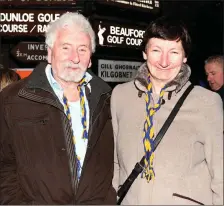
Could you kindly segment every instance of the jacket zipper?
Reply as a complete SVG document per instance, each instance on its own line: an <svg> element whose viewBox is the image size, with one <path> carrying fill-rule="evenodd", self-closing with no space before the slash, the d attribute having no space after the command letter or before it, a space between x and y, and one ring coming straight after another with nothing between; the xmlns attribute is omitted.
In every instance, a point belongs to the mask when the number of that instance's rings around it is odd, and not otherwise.
<svg viewBox="0 0 224 206"><path fill-rule="evenodd" d="M96 118L92 124L92 121L93 115L96 110L96 107L95 109L92 113L91 117L90 118L90 122L92 126L90 128L89 133L90 135L92 131L92 127L100 115L102 110L101 110L99 114ZM86 156L85 156L82 169L80 179L78 184L77 191L78 191L79 186L83 178L83 172L86 166ZM98 105L98 103L99 103L102 96L108 93L107 91L106 93L102 93L101 96L100 96L98 101L96 105ZM89 142L88 140L86 155L89 149ZM105 98L104 102L110 97L109 95L107 98ZM104 107L105 102L103 105Z"/></svg>
<svg viewBox="0 0 224 206"><path fill-rule="evenodd" d="M69 157L68 156L68 160L69 174L71 182L71 186L74 196L72 199L72 205L75 205L75 199L77 191L78 186L77 188L75 184L75 182L76 180L71 177L73 177L72 172L72 168L70 167L72 167L70 163ZM64 111L62 112L66 119L67 118L68 118L66 114L64 112ZM67 145L65 141L65 145L67 148ZM74 153L73 155L75 155Z"/></svg>

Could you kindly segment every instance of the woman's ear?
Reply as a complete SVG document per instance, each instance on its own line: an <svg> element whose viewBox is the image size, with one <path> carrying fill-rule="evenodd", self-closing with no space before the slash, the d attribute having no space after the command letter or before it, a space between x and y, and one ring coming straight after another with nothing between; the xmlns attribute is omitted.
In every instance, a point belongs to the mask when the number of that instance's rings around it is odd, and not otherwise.
<svg viewBox="0 0 224 206"><path fill-rule="evenodd" d="M183 59L183 63L186 63L187 62L187 58L186 57Z"/></svg>
<svg viewBox="0 0 224 206"><path fill-rule="evenodd" d="M144 60L147 60L147 54L144 52L142 52Z"/></svg>

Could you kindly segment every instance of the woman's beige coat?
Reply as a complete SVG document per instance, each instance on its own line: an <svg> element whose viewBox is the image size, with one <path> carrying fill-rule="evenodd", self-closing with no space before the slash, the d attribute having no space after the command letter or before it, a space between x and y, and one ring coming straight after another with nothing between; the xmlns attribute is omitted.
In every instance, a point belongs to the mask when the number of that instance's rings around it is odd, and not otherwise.
<svg viewBox="0 0 224 206"><path fill-rule="evenodd" d="M223 204L223 116L222 101L218 94L205 89L199 86L195 86L185 101L182 107L162 140L155 153L154 167L155 173L155 180L148 182L139 175L133 184L122 204L145 205L198 205L193 200L209 205L214 204L219 205ZM142 157L144 153L142 133L146 114L145 107L145 102L146 80L148 73L147 64L143 64L140 68L136 80L116 86L112 94L111 107L113 124L115 139L115 167L113 183L116 190L126 179L131 172L134 166ZM164 95L165 102L154 116L153 122L156 135L176 103L182 94L189 85L190 68L185 64L176 78L168 86ZM154 95L151 98L151 102L157 102L158 96Z"/></svg>

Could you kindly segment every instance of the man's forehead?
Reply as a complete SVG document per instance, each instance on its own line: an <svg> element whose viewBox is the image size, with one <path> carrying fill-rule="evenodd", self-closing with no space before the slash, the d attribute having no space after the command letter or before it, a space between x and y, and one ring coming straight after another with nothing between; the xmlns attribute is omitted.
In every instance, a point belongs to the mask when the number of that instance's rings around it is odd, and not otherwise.
<svg viewBox="0 0 224 206"><path fill-rule="evenodd" d="M67 41L69 39L73 41L75 40L77 41L81 40L80 41L90 42L91 40L89 34L82 30L78 28L79 29L69 28L64 28L58 31L56 40L59 40L60 38L60 41Z"/></svg>
<svg viewBox="0 0 224 206"><path fill-rule="evenodd" d="M83 33L83 30L82 29L77 27L78 28L74 27L65 27L67 26L64 27L60 29L59 29L57 33L60 35L63 34L65 34L70 33L68 34L72 33L74 35L81 33Z"/></svg>
<svg viewBox="0 0 224 206"><path fill-rule="evenodd" d="M209 71L217 71L221 70L222 72L223 68L223 65L217 62L209 62L211 63L207 63L205 66L205 69Z"/></svg>

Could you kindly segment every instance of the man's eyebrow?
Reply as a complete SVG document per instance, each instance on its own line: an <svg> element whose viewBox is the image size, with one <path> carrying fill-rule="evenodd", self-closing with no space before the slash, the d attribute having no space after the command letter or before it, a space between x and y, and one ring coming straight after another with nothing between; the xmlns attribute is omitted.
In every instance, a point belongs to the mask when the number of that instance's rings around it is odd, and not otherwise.
<svg viewBox="0 0 224 206"><path fill-rule="evenodd" d="M215 73L215 71L210 71L206 72L206 74L213 73Z"/></svg>
<svg viewBox="0 0 224 206"><path fill-rule="evenodd" d="M172 47L174 48L169 49L172 50L177 50L178 51L182 49L180 48Z"/></svg>
<svg viewBox="0 0 224 206"><path fill-rule="evenodd" d="M89 48L89 46L85 44L81 44L81 45L78 46L81 47L85 47Z"/></svg>
<svg viewBox="0 0 224 206"><path fill-rule="evenodd" d="M71 45L72 44L65 42L61 44L62 46L66 45L71 46Z"/></svg>

